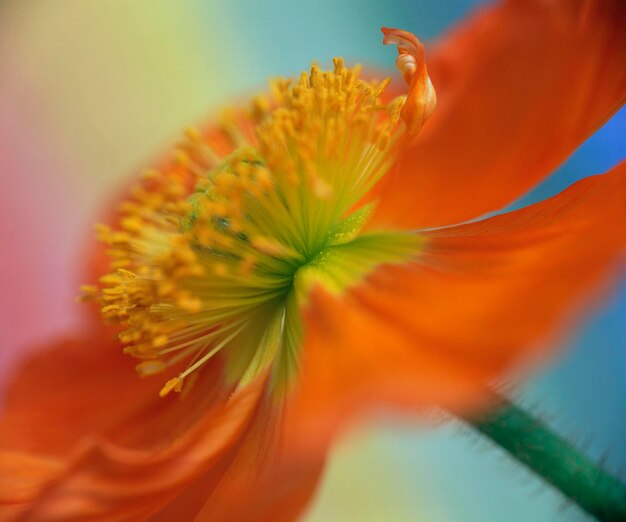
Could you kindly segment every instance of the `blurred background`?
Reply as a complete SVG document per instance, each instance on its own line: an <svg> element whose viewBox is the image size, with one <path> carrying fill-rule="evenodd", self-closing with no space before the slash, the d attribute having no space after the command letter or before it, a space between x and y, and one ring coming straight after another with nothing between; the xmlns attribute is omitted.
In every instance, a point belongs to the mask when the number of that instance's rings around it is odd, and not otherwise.
<svg viewBox="0 0 626 522"><path fill-rule="evenodd" d="M85 253L92 238L92 226L126 177L172 143L187 124L198 122L221 107L263 88L270 76L297 74L315 59L327 64L334 55L387 68L394 66L395 50L381 47L380 25L407 28L428 42L481 3L462 0L398 0L381 3L374 0L242 0L223 2L208 0L56 0L4 0L0 2L0 239L2 247L0 258L0 379L9 373L17 358L43 341L79 325L82 312L74 302ZM306 518L308 522L339 521L406 521L465 522L498 520L547 522L588 520L584 515L461 424L452 422L433 429L409 419L381 418L347 435L334 450L323 484ZM534 379L517 387L517 399L597 459L605 455L607 466L625 479L626 446L626 284L564 347L561 357ZM626 157L626 111L622 110L551 178L516 205L522 205L558 192L578 178L605 170Z"/></svg>

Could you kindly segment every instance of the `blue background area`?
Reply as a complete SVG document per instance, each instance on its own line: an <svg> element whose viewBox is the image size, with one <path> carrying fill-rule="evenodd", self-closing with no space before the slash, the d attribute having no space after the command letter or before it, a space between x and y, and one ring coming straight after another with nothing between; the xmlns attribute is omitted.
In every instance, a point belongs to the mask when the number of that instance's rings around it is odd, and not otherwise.
<svg viewBox="0 0 626 522"><path fill-rule="evenodd" d="M376 0L319 0L314 2L302 0L236 0L230 3L226 15L231 18L223 22L235 28L243 36L228 42L228 52L238 64L245 61L246 69L236 78L237 86L245 90L255 85L263 87L269 76L291 75L307 68L312 61L324 61L330 64L333 57L340 55L350 63L367 61L368 65L378 65L389 71L397 52L391 47L382 47L381 26L399 27L409 29L425 41L433 39L452 23L461 19L473 6L487 2L456 1L450 0L428 0L424 1L398 0L383 2ZM212 17L214 10L209 1L206 5L206 17Z"/></svg>

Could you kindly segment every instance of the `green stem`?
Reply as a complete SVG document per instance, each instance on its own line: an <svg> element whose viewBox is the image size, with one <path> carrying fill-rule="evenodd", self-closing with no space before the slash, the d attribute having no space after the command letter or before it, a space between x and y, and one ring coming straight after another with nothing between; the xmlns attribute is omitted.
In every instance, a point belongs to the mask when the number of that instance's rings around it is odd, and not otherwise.
<svg viewBox="0 0 626 522"><path fill-rule="evenodd" d="M587 512L600 521L626 521L626 486L595 463L583 455L568 442L551 431L547 426L507 400L497 397L501 407L494 411L479 417L469 417L462 414L463 419L481 433L489 438L516 459L536 473Z"/></svg>

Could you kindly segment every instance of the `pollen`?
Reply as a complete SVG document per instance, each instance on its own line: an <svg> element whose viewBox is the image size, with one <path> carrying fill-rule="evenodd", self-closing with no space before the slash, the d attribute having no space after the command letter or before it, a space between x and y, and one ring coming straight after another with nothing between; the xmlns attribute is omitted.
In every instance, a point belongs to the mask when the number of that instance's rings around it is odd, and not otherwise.
<svg viewBox="0 0 626 522"><path fill-rule="evenodd" d="M352 284L375 265L410 258L419 248L414 235L388 233L383 239L360 232L372 208L362 202L386 172L409 137L402 115L406 97L391 99L384 93L390 80L362 80L359 67L347 68L341 58L334 58L332 70L324 71L315 65L296 80L280 78L271 83L271 95L255 96L248 110L226 110L215 127L206 131L188 127L164 168L148 170L121 207L117 226L97 226L98 238L109 246L110 271L100 278L98 286L86 285L81 288L84 299L99 300L104 320L124 326L119 336L125 353L140 359L136 369L141 376L163 375L162 397L182 390L189 376L201 372L204 366L221 361L233 386L240 386L266 371L277 382L288 382L300 335L299 301L304 293L297 282L316 278L337 290ZM352 244L356 263L340 262L333 266L323 261L349 255ZM414 73L415 63L403 57L398 64L405 75ZM345 266L359 266L363 269L345 270Z"/></svg>

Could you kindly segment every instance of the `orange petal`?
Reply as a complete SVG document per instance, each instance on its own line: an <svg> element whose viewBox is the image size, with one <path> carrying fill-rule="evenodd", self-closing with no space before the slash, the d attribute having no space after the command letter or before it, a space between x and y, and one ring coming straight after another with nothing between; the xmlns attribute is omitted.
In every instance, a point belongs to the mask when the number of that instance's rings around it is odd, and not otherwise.
<svg viewBox="0 0 626 522"><path fill-rule="evenodd" d="M297 418L293 423L298 431L295 444L300 454L320 454L340 433L361 417L370 415L380 409L392 407L413 412L419 411L426 416L433 405L465 410L483 405L489 401L482 384L494 373L493 368L469 363L453 353L439 352L430 340L417 338L398 318L382 312L366 300L369 293L379 289L365 290L365 285L338 298L317 287L312 293L306 315L306 337L302 348L301 373L298 390L293 398L292 409Z"/></svg>
<svg viewBox="0 0 626 522"><path fill-rule="evenodd" d="M485 399L481 385L548 346L557 334L566 334L580 316L619 271L626 245L626 162L609 173L582 180L558 196L534 206L479 222L431 232L422 259L411 265L382 267L363 284L336 300L318 289L306 317L307 333L303 350L302 391L297 404L303 412L303 437L308 445L331 436L333 425L345 417L348 411L357 407L370 409L380 400L411 407L431 403L460 407Z"/></svg>
<svg viewBox="0 0 626 522"><path fill-rule="evenodd" d="M414 136L420 131L424 123L433 113L436 103L436 94L428 74L424 58L424 47L415 35L406 31L384 27L380 30L384 33L383 44L394 44L398 46L398 57L396 62L397 66L409 88L406 101L403 107L401 114L409 135Z"/></svg>
<svg viewBox="0 0 626 522"><path fill-rule="evenodd" d="M319 451L300 452L298 416L292 416L283 409L278 409L272 397L267 397L258 410L245 435L233 452L227 468L216 487L210 472L185 491L155 517L155 521L165 521L176 519L203 521L230 520L241 522L275 522L296 520L306 507L315 491L324 467L326 447L319 446Z"/></svg>
<svg viewBox="0 0 626 522"><path fill-rule="evenodd" d="M18 516L22 514L31 499L35 497L49 481L63 469L63 462L59 460L18 452L0 450L0 520L17 520Z"/></svg>
<svg viewBox="0 0 626 522"><path fill-rule="evenodd" d="M204 401L163 400L157 395L168 374L142 380L136 373L133 360L123 353L112 332L102 328L96 328L86 335L58 343L52 348L31 357L17 373L7 387L4 408L0 421L0 447L62 455L67 454L82 437L106 434L110 439L135 447L165 444L205 408L216 400L214 388L219 384L219 366L211 367L203 383L213 383L203 393Z"/></svg>
<svg viewBox="0 0 626 522"><path fill-rule="evenodd" d="M133 450L114 444L104 439L86 440L64 471L47 484L41 493L29 501L25 517L34 520L70 520L74 519L121 520L142 520L160 511L174 498L210 470L213 487L218 484L229 464L230 452L245 430L257 403L263 383L257 383L238 394L221 407L206 410L200 420L165 447L151 450ZM204 497L210 494L211 489L203 491Z"/></svg>
<svg viewBox="0 0 626 522"><path fill-rule="evenodd" d="M163 399L157 397L163 378L139 379L134 370L132 361L120 353L116 343L102 342L103 332L92 332L90 336L61 343L57 347L30 360L10 385L0 431L0 505L0 519L20 516L35 520L60 520L96 518L100 520L139 519L154 515L155 519L226 519L236 513L236 520L281 520L278 515L294 518L304 507L314 491L323 466L323 453L301 459L289 449L294 446L283 437L281 411L267 394L264 380L259 380L233 395L222 383L220 364L210 365L187 392Z"/></svg>
<svg viewBox="0 0 626 522"><path fill-rule="evenodd" d="M412 228L437 226L465 221L501 207L518 197L551 172L586 138L608 119L626 99L626 5L622 0L549 2L530 0L505 2L499 6L483 9L428 52L427 61L438 99L437 109L414 143L385 178L386 188L375 221L380 224Z"/></svg>
<svg viewBox="0 0 626 522"><path fill-rule="evenodd" d="M151 393L150 388L155 388L155 383L140 380L134 371L132 362L112 340L113 335L98 328L92 335L59 342L48 350L35 355L26 361L9 383L5 392L3 413L0 419L0 447L57 454L65 454L79 437L112 428L118 420L131 414Z"/></svg>
<svg viewBox="0 0 626 522"><path fill-rule="evenodd" d="M61 520L96 518L100 520L141 519L160 510L202 476L209 475L214 484L219 483L230 463L233 450L246 432L264 390L264 382L257 382L229 398L231 390L222 385L220 365L210 366L186 393L164 399L158 397L161 379L140 379L132 368L132 361L119 353L124 365L113 354L118 355L118 346L101 342L94 337L68 342L31 360L10 386L6 410L2 418L0 458L3 464L0 476L0 518L18 513L25 518L35 520ZM19 469L18 481L5 475ZM205 490L201 498L203 503L209 493Z"/></svg>

